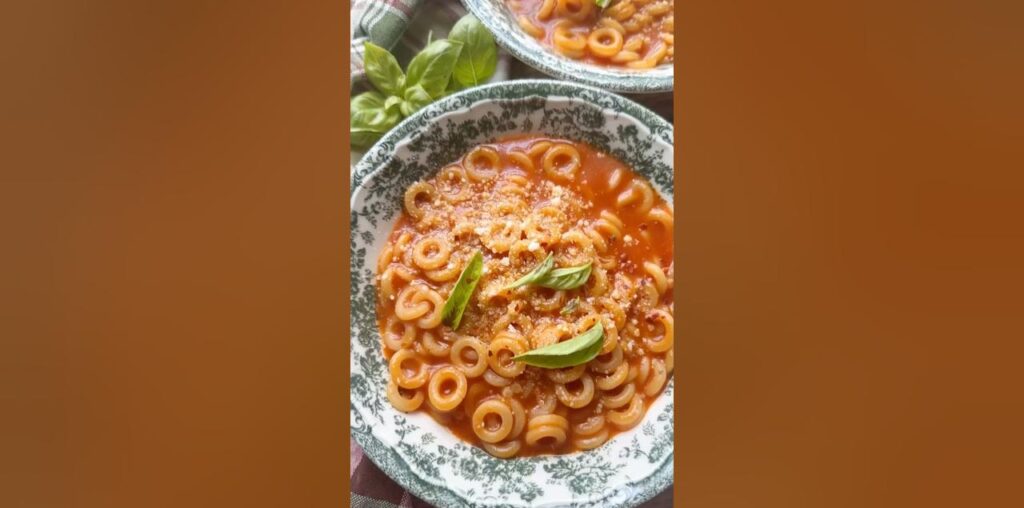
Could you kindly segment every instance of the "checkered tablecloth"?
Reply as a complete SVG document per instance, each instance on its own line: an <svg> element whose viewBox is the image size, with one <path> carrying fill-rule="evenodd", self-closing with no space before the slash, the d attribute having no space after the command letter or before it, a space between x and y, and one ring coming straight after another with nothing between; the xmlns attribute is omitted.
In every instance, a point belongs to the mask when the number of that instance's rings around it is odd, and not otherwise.
<svg viewBox="0 0 1024 508"><path fill-rule="evenodd" d="M363 43L368 40L380 46L390 49L403 67L424 46L429 37L444 38L453 24L467 12L457 0L354 0L351 19L352 58L351 69L354 94L367 89L363 67ZM367 458L355 442L351 440L351 507L356 508L435 508L429 504L414 497L389 478ZM499 60L493 82L511 79L542 78L546 76L516 60L500 49ZM672 100L669 94L631 97L672 121ZM642 508L671 508L673 499L671 488L642 506ZM363 154L353 151L351 162L353 166Z"/></svg>

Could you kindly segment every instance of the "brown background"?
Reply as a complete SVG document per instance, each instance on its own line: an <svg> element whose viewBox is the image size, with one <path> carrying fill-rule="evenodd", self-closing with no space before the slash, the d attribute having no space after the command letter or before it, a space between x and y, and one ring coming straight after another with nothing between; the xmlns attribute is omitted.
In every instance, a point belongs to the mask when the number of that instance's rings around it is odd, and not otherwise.
<svg viewBox="0 0 1024 508"><path fill-rule="evenodd" d="M0 22L0 491L2 506L338 506L345 502L344 292L345 241L345 4L340 2L40 2L6 6ZM1022 43L1019 2L712 2L680 1L679 110L679 332L678 503L693 506L1020 506L1021 437L1022 239Z"/></svg>
<svg viewBox="0 0 1024 508"><path fill-rule="evenodd" d="M0 267L0 506L12 508L75 507L339 506L343 500L343 410L341 265L345 114L342 22L343 6L337 2L39 2L7 2L0 17L0 161Z"/></svg>
<svg viewBox="0 0 1024 508"><path fill-rule="evenodd" d="M698 507L1023 506L1019 475L1024 469L1024 401L1020 342L1024 337L1024 202L1024 35L1022 2L682 2L681 97L682 194L678 205L681 353L677 355L681 405L677 453L683 506Z"/></svg>

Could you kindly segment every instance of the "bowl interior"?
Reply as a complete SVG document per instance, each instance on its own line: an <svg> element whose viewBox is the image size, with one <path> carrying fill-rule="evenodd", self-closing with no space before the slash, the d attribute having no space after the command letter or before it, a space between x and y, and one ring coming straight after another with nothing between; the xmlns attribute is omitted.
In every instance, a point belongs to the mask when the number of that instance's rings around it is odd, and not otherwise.
<svg viewBox="0 0 1024 508"><path fill-rule="evenodd" d="M423 413L405 415L394 410L386 398L387 365L380 352L373 281L375 261L400 210L403 192L411 183L428 176L477 145L511 134L538 133L583 141L619 158L648 178L667 199L672 199L672 127L634 103L599 90L545 81L518 82L474 89L449 97L407 120L372 149L357 168L353 180L352 213L352 414L352 434L373 461L414 494L441 506L631 506L660 492L671 482L673 403L671 382L649 410L641 424L595 450L576 454L502 460L457 439L445 428Z"/></svg>

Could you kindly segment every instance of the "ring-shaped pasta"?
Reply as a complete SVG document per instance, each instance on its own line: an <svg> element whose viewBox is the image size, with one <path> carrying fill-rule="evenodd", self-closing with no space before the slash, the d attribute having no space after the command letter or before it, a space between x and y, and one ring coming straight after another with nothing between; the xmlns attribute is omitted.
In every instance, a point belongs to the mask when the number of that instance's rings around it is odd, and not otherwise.
<svg viewBox="0 0 1024 508"><path fill-rule="evenodd" d="M665 385L667 380L667 372L664 359L654 359L651 363L651 374L648 379L643 388L643 393L648 397L654 397L660 392Z"/></svg>
<svg viewBox="0 0 1024 508"><path fill-rule="evenodd" d="M472 421L472 427L477 437L483 441L489 443L497 443L508 437L513 428L514 419L511 407L503 401L498 399L490 399L479 404L473 414ZM492 428L487 420L492 416L496 416L500 421L497 428Z"/></svg>
<svg viewBox="0 0 1024 508"><path fill-rule="evenodd" d="M617 410L608 411L606 415L606 420L619 428L625 430L633 427L642 419L644 408L643 400L641 394L635 394L626 409L617 411Z"/></svg>
<svg viewBox="0 0 1024 508"><path fill-rule="evenodd" d="M568 434L568 422L563 416L551 414L535 418L528 421L525 442L531 446L559 446L565 442Z"/></svg>
<svg viewBox="0 0 1024 508"><path fill-rule="evenodd" d="M595 414L580 422L572 425L573 433L578 435L587 436L596 434L606 427L604 415L599 414Z"/></svg>
<svg viewBox="0 0 1024 508"><path fill-rule="evenodd" d="M668 288L668 280L663 269L659 264L649 261L644 261L643 266L644 271L649 275L650 275L654 283L655 288L659 295L664 295Z"/></svg>
<svg viewBox="0 0 1024 508"><path fill-rule="evenodd" d="M660 208L652 208L647 215L647 220L662 226L668 234L672 233L674 225L674 219L672 214L670 211Z"/></svg>
<svg viewBox="0 0 1024 508"><path fill-rule="evenodd" d="M555 387L555 393L561 403L568 407L575 409L581 408L589 404L593 400L595 393L594 383L590 375L584 373L578 380L565 384L557 384ZM572 389L568 386L578 384L580 389Z"/></svg>
<svg viewBox="0 0 1024 508"><path fill-rule="evenodd" d="M510 161L515 165L522 169L525 173L529 174L535 172L535 166L533 160L526 152L514 151L508 154Z"/></svg>
<svg viewBox="0 0 1024 508"><path fill-rule="evenodd" d="M554 290L547 288L532 287L529 291L529 301L532 307L543 312L555 311L563 308L565 304L566 294L566 290Z"/></svg>
<svg viewBox="0 0 1024 508"><path fill-rule="evenodd" d="M557 414L546 414L530 418L527 423L527 429L542 426L552 426L568 430L569 428L569 422L564 416Z"/></svg>
<svg viewBox="0 0 1024 508"><path fill-rule="evenodd" d="M455 367L445 366L434 372L430 379L428 387L428 399L431 406L440 411L452 411L465 399L467 392L467 381L465 375ZM455 387L448 388L453 382Z"/></svg>
<svg viewBox="0 0 1024 508"><path fill-rule="evenodd" d="M430 302L423 300L420 296L422 286L418 284L412 284L404 288L399 292L395 304L395 316L404 321L409 321L416 320L430 312L431 308Z"/></svg>
<svg viewBox="0 0 1024 508"><path fill-rule="evenodd" d="M601 17L598 22L598 26L610 28L624 35L625 31L624 27L617 20L607 17Z"/></svg>
<svg viewBox="0 0 1024 508"><path fill-rule="evenodd" d="M443 267L432 270L428 270L423 272L427 278L435 282L447 282L453 280L460 275L463 269L464 261L460 256L452 256Z"/></svg>
<svg viewBox="0 0 1024 508"><path fill-rule="evenodd" d="M533 349L549 346L560 342L564 339L568 339L572 337L571 332L566 325L550 324L539 327L530 337L531 343Z"/></svg>
<svg viewBox="0 0 1024 508"><path fill-rule="evenodd" d="M611 373L602 375L595 375L594 380L595 386L602 391L610 391L622 385L627 380L629 373L629 364L623 361L619 366L614 369Z"/></svg>
<svg viewBox="0 0 1024 508"><path fill-rule="evenodd" d="M591 0L556 0L555 13L561 18L566 18L578 22L587 20L596 4Z"/></svg>
<svg viewBox="0 0 1024 508"><path fill-rule="evenodd" d="M603 13L612 19L622 22L627 20L633 16L636 12L636 8L630 0L623 0L612 5L604 9Z"/></svg>
<svg viewBox="0 0 1024 508"><path fill-rule="evenodd" d="M609 436L609 432L607 429L603 429L598 432L589 436L573 436L573 445L580 450L589 450L597 448L606 442Z"/></svg>
<svg viewBox="0 0 1024 508"><path fill-rule="evenodd" d="M563 228L567 221L566 215L558 208L550 205L541 207L531 214L523 230L525 231L527 239L533 240L541 244L553 245L558 243L561 238Z"/></svg>
<svg viewBox="0 0 1024 508"><path fill-rule="evenodd" d="M622 364L624 360L621 344L609 353L599 355L592 360L588 365L589 369L594 372L601 374L608 374L612 372Z"/></svg>
<svg viewBox="0 0 1024 508"><path fill-rule="evenodd" d="M405 348L411 347L416 338L417 331L416 327L409 323L400 320L394 317L389 317L386 321L382 335L382 341L386 347L394 351ZM396 327L401 327L401 330L396 330Z"/></svg>
<svg viewBox="0 0 1024 508"><path fill-rule="evenodd" d="M520 266L527 267L531 270L546 258L544 250L537 248L530 250L531 240L522 239L513 243L508 250L508 257L510 266L518 267Z"/></svg>
<svg viewBox="0 0 1024 508"><path fill-rule="evenodd" d="M626 39L623 45L623 50L635 52L639 52L643 50L645 43L646 45L645 39L642 35L638 34L637 35L633 35Z"/></svg>
<svg viewBox="0 0 1024 508"><path fill-rule="evenodd" d="M552 392L541 392L537 394L535 405L528 410L529 418L531 421L546 415L551 415L555 410L558 402L556 397L552 390Z"/></svg>
<svg viewBox="0 0 1024 508"><path fill-rule="evenodd" d="M522 374L525 369L526 365L520 362L513 361L512 358L525 352L522 342L509 338L496 338L489 343L487 361L491 369L496 373L505 378L513 378Z"/></svg>
<svg viewBox="0 0 1024 508"><path fill-rule="evenodd" d="M466 156L463 163L466 173L470 180L478 182L492 180L497 174L497 169L499 166L499 157L498 153L494 148L487 146L478 146L469 152Z"/></svg>
<svg viewBox="0 0 1024 508"><path fill-rule="evenodd" d="M425 330L422 335L420 341L426 353L431 356L440 358L449 356L450 354L451 344L443 340L438 339L435 332L429 330Z"/></svg>
<svg viewBox="0 0 1024 508"><path fill-rule="evenodd" d="M400 388L413 389L419 388L426 384L430 374L421 358L410 349L400 349L393 354L389 361L389 370L391 378ZM410 362L414 364L411 369L408 365ZM413 370L412 374L408 373L407 370Z"/></svg>
<svg viewBox="0 0 1024 508"><path fill-rule="evenodd" d="M509 404L512 410L514 421L512 430L507 439L513 439L519 437L525 428L527 421L527 417L524 409L520 401L516 398L509 398Z"/></svg>
<svg viewBox="0 0 1024 508"><path fill-rule="evenodd" d="M586 363L574 366L557 369L546 369L545 373L548 379L557 385L569 383L580 379L584 374L587 368Z"/></svg>
<svg viewBox="0 0 1024 508"><path fill-rule="evenodd" d="M636 385L633 383L626 383L615 389L604 392L601 397L601 402L606 408L613 409L619 408L629 403L636 393Z"/></svg>
<svg viewBox="0 0 1024 508"><path fill-rule="evenodd" d="M413 260L416 266L424 270L432 270L437 269L447 264L452 252L452 248L448 241L434 236L425 236L420 239L414 244L413 253Z"/></svg>
<svg viewBox="0 0 1024 508"><path fill-rule="evenodd" d="M663 353L673 348L674 317L663 309L656 309L647 314L647 321L658 322L662 325L664 330L663 334L657 337L648 337L645 341L646 346L651 352L658 353Z"/></svg>
<svg viewBox="0 0 1024 508"><path fill-rule="evenodd" d="M460 370L469 378L475 378L484 374L488 367L487 356L487 348L480 340L474 337L461 337L454 342L451 348L450 355L451 364ZM465 359L464 352L468 349L475 353L475 358Z"/></svg>
<svg viewBox="0 0 1024 508"><path fill-rule="evenodd" d="M624 41L621 33L612 28L599 28L591 32L587 39L587 46L590 52L596 56L609 58L615 55L622 50Z"/></svg>
<svg viewBox="0 0 1024 508"><path fill-rule="evenodd" d="M523 15L517 16L517 21L520 27L528 34L538 39L543 37L546 33L544 29L536 24L527 17Z"/></svg>
<svg viewBox="0 0 1024 508"><path fill-rule="evenodd" d="M395 249L394 245L387 245L382 251L378 258L377 265L377 273L384 273L388 267L395 259Z"/></svg>
<svg viewBox="0 0 1024 508"><path fill-rule="evenodd" d="M431 202L436 196L436 191L433 185L423 182L417 182L410 186L406 191L404 195L404 203L407 213L414 218L419 220L424 218L426 211L419 207L418 199L422 196L426 196Z"/></svg>
<svg viewBox="0 0 1024 508"><path fill-rule="evenodd" d="M387 268L380 276L379 283L379 287L381 291L381 297L384 302L395 300L397 296L396 294L397 290L395 286L396 280L402 280L406 282L412 281L416 275L413 270L399 263L392 263Z"/></svg>
<svg viewBox="0 0 1024 508"><path fill-rule="evenodd" d="M490 369L487 369L482 376L485 382L490 385L499 388L503 388L512 384L512 380L502 376Z"/></svg>
<svg viewBox="0 0 1024 508"><path fill-rule="evenodd" d="M611 315L617 328L623 328L626 322L626 315L620 304L614 300L608 297L602 297L597 299L597 304L600 309L602 309Z"/></svg>
<svg viewBox="0 0 1024 508"><path fill-rule="evenodd" d="M482 443L482 447L490 454L495 457L505 459L513 457L518 454L518 453L521 448L521 442L518 440L513 440L501 443Z"/></svg>
<svg viewBox="0 0 1024 508"><path fill-rule="evenodd" d="M398 386L393 380L389 380L387 388L387 396L389 401L395 409L406 413L414 411L420 407L424 400L424 393L420 390L407 390ZM407 397L404 392L411 392L413 396Z"/></svg>
<svg viewBox="0 0 1024 508"><path fill-rule="evenodd" d="M579 151L571 145L562 143L556 143L546 151L541 161L542 168L549 178L556 181L567 182L574 180L581 166L581 159Z"/></svg>
<svg viewBox="0 0 1024 508"><path fill-rule="evenodd" d="M464 201L471 197L471 190L470 182L464 169L458 165L448 165L437 174L435 187L440 196L447 201L456 203ZM457 179L458 184L454 183Z"/></svg>
<svg viewBox="0 0 1024 508"><path fill-rule="evenodd" d="M581 229L572 229L561 235L559 243L563 248L563 252L567 254L571 262L582 264L580 261L584 261L593 252L593 242Z"/></svg>
<svg viewBox="0 0 1024 508"><path fill-rule="evenodd" d="M441 324L443 309L445 301L438 292L423 285L419 293L418 301L422 302L426 302L431 306L431 310L416 321L417 326L422 329L428 329L437 327Z"/></svg>
<svg viewBox="0 0 1024 508"><path fill-rule="evenodd" d="M631 372L630 376L636 383L641 384L645 383L650 373L650 358L646 356L642 356L640 360L637 364L631 366ZM634 368L636 372L633 372Z"/></svg>
<svg viewBox="0 0 1024 508"><path fill-rule="evenodd" d="M544 21L550 18L554 11L556 7L556 0L543 0L540 9L538 10L537 17L538 20Z"/></svg>

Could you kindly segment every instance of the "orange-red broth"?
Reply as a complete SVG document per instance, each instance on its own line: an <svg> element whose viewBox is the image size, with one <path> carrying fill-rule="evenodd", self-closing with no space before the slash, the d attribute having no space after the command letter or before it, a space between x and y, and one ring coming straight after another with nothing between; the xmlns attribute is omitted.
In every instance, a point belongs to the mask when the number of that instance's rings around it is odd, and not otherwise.
<svg viewBox="0 0 1024 508"><path fill-rule="evenodd" d="M485 271L455 333L443 324L432 330L420 330L412 345L417 361L402 366L406 375L416 375L415 370L424 369L431 373L451 364L449 358L431 356L422 349L422 333L430 331L439 343L450 343L459 336L474 336L487 343L495 334L491 326L505 314L509 305L522 298L518 295L494 297L482 303L480 291L497 272L500 278L491 283L501 287L530 271L541 257L512 261L502 274L502 261L509 253L493 252L472 234L461 233L457 239L451 233L462 221L498 207L506 193L495 190L508 183L505 175L524 177L530 184L523 203L531 210L554 201L580 204L566 207L566 225L573 227L601 220L602 211L613 211L623 223L621 238L607 238L608 251L601 258L614 258L618 266L607 271L609 283L615 288L614 274L620 273L633 283L634 291L622 291L620 304L625 308L626 321L617 336L625 360L629 365L631 379L636 377L646 357L650 363L661 361L671 375L673 352L653 353L644 344L653 337L670 331L651 318L651 306L640 303L645 287L653 283L644 267L644 262L655 263L665 272L670 285L657 299L657 308L672 313L672 265L673 245L670 224L651 219L640 203L618 207L619 196L635 183L650 185L621 162L582 143L537 136L515 136L487 145L498 152L498 166L489 169L497 174L487 181L469 182L472 198L456 203L446 203L443 198L417 198L417 206L434 219L417 221L405 209L395 224L378 264L378 275L394 264L408 263L412 242L400 246L402 236L414 239L436 234L452 238L453 255L463 267L471 252L479 250L485 259ZM427 397L418 410L424 410L462 440L479 445L483 444L474 430L471 416L475 405L508 393L508 388L489 385L482 376L468 380L468 394L459 407L450 411L434 410ZM543 153L537 153L543 143L568 143L578 151L580 166L575 178L557 183L562 189L556 199L552 179L542 168ZM528 367L515 380L524 393L514 395L528 414L551 395L554 387L541 368ZM555 412L569 420L570 427L609 410L601 408L601 397L595 396L592 402L576 410L558 403ZM521 446L516 456L577 452L573 438L558 444L544 439L535 446ZM557 318L570 324L581 317L580 309L562 316L565 306L556 311L541 311L526 305L521 314L529 321ZM377 312L382 334L399 332L388 328L396 320L393 300L378 299ZM414 280L426 283L447 299L455 280L439 283L424 278L423 271L407 265L416 273ZM589 283L565 296L566 305L575 297L586 303L593 284ZM532 152L533 171L526 168L510 154ZM549 299L555 292L549 289L525 288L521 292ZM653 209L671 214L671 207L655 192ZM543 252L560 252L560 246L538 242ZM449 190L457 182L442 183L437 176L427 181ZM625 429L605 423L609 439ZM393 288L398 291L410 282L395 277ZM662 389L655 396L643 396L644 413ZM395 351L385 346L383 353L389 360ZM553 160L562 165L571 163L563 157ZM578 390L579 381L566 385ZM454 165L465 167L465 157ZM413 391L398 389L406 397ZM496 425L489 417L483 424ZM455 389L450 383L442 389ZM606 327L615 322L608 318Z"/></svg>

